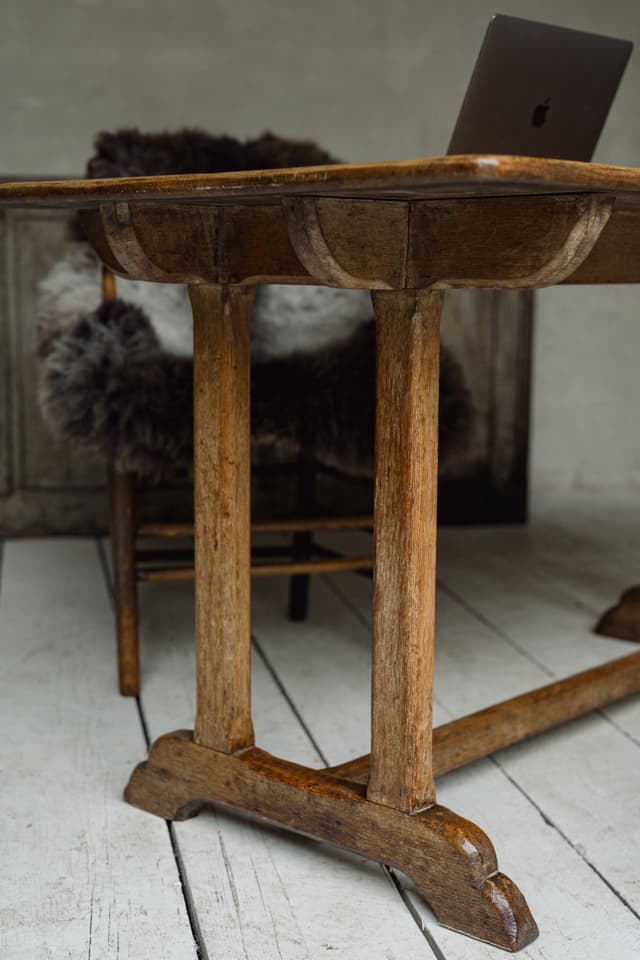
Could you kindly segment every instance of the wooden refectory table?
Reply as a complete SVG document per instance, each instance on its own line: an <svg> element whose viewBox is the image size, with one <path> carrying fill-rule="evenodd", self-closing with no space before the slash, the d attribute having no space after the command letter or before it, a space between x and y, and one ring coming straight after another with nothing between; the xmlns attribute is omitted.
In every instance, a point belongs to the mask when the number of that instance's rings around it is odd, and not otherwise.
<svg viewBox="0 0 640 960"><path fill-rule="evenodd" d="M493 844L477 826L436 803L433 777L640 689L639 651L432 730L435 593L439 324L444 290L451 287L528 288L560 283L640 283L640 170L543 159L491 156L465 156L395 162L207 175L0 184L0 205L81 208L91 242L110 271L130 279L189 284L194 320L194 379L197 709L195 729L162 735L133 773L125 794L127 801L170 820L193 816L204 803L217 802L341 845L401 869L412 878L443 924L510 950L521 949L538 931L520 890L498 870ZM372 290L377 335L375 500L374 523L375 548L371 754L329 769L313 770L270 755L254 745L250 700L250 385L249 326L254 286L264 283L310 283Z"/></svg>

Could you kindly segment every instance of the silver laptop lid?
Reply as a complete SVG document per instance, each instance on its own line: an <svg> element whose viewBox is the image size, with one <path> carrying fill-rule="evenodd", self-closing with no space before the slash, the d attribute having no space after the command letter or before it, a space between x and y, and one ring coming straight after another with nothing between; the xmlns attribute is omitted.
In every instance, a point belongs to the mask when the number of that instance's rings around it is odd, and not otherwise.
<svg viewBox="0 0 640 960"><path fill-rule="evenodd" d="M493 153L587 161L591 159L633 46L631 42L498 14L490 21L448 149L448 154Z"/></svg>

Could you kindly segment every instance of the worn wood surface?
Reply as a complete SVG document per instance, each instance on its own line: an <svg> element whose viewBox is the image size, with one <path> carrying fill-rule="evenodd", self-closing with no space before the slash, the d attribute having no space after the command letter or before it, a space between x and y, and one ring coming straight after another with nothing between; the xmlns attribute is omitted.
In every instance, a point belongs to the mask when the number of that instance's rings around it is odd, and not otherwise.
<svg viewBox="0 0 640 960"><path fill-rule="evenodd" d="M594 247L610 216L614 200L606 196L577 194L551 197L519 197L421 202L411 204L411 225L406 284L411 287L539 288L566 280L583 263Z"/></svg>
<svg viewBox="0 0 640 960"><path fill-rule="evenodd" d="M421 930L382 867L345 850L233 814L218 806L190 820L173 824L199 923L209 955L232 960L318 960L326 955L341 960L405 960L431 957L431 950ZM193 652L193 608L189 585L174 584L166 588L142 586L142 643L144 659L150 667L142 697L144 713L152 737L193 723L195 708L195 662ZM288 703L285 694L258 652L252 658L253 709L258 739L269 750L311 767L321 767L324 761ZM258 635L282 628L281 637L290 632L300 654L313 637L333 639L327 628L323 578L316 578L312 585L311 618L305 623L292 624L286 617L288 587L284 581L261 580L254 585L254 595L259 601L265 590L274 600L268 616L261 602L252 626ZM340 631L339 603L335 627ZM339 710L329 710L327 715L336 718ZM329 687L323 693L326 707ZM360 677L367 687L366 673Z"/></svg>
<svg viewBox="0 0 640 960"><path fill-rule="evenodd" d="M367 801L362 787L269 755L256 747L232 757L194 744L190 731L181 731L161 737L153 746L148 760L136 767L125 792L125 798L133 804L168 819L183 819L197 813L204 803L214 801L276 821L286 827L335 842L371 858L398 866L410 875L443 924L510 950L522 949L539 933L521 894L509 878L498 872L495 853L487 837L473 824L437 804L422 813L410 816L385 805Z"/></svg>
<svg viewBox="0 0 640 960"><path fill-rule="evenodd" d="M365 569L371 569L374 564L372 556L348 556L329 559L313 559L306 561L284 561L270 562L264 561L251 564L250 573L252 577L293 575ZM190 581L195 579L195 571L193 566L186 566L174 567L168 566L159 568L143 567L138 569L138 579L144 582Z"/></svg>
<svg viewBox="0 0 640 960"><path fill-rule="evenodd" d="M118 267L115 271L144 280L163 283L194 283L215 279L215 257L218 215L197 206L141 207L134 207L125 202L117 202L100 206L101 232L93 220L85 215L84 219L90 240L101 249L111 253L105 259ZM184 256L186 236L188 240L189 265L185 266ZM162 251L160 264L154 261L158 250ZM100 242L104 236L106 247Z"/></svg>
<svg viewBox="0 0 640 960"><path fill-rule="evenodd" d="M618 603L606 611L599 620L595 628L596 632L602 635L634 642L640 642L640 587L636 586L628 589L622 594Z"/></svg>
<svg viewBox="0 0 640 960"><path fill-rule="evenodd" d="M0 205L100 206L95 213L86 212L89 235L109 268L133 278L173 282L309 282L313 280L348 287L422 287L435 283L444 286L540 286L565 280L588 259L579 280L637 279L625 243L640 205L640 174L634 169L524 158L484 157L450 157L405 162L212 175L34 183L0 184ZM616 201L622 210L600 253L596 242ZM231 240L251 234L256 242L250 251L241 241L232 255L227 253ZM353 242L355 236L367 235L367 243ZM242 212L241 202L251 206L249 215ZM271 205L265 213L259 205L266 201ZM626 265L620 274L620 256Z"/></svg>
<svg viewBox="0 0 640 960"><path fill-rule="evenodd" d="M136 522L135 516L136 504L136 479L134 475L121 473L112 466L109 473L110 528L114 575L115 620L118 654L118 675L120 693L125 696L138 696L140 689L140 668L138 642L138 612L135 558Z"/></svg>
<svg viewBox="0 0 640 960"><path fill-rule="evenodd" d="M587 283L591 284L602 283L633 283L638 281L638 264L640 260L640 246L639 233L634 209L625 207L624 201L618 201L593 250L579 267L563 282L573 284Z"/></svg>
<svg viewBox="0 0 640 960"><path fill-rule="evenodd" d="M249 328L253 294L249 289L196 285L189 288L194 318L194 463L196 607L196 646L198 662L198 707L195 734L198 743L227 753L253 744L250 698L250 367Z"/></svg>
<svg viewBox="0 0 640 960"><path fill-rule="evenodd" d="M296 255L311 277L324 284L343 288L394 289L403 287L407 251L409 208L407 203L381 203L377 201L339 201L302 197L285 199L283 205L289 238Z"/></svg>
<svg viewBox="0 0 640 960"><path fill-rule="evenodd" d="M368 799L409 812L433 802L435 796L431 763L431 703L432 699L437 508L438 382L442 293L374 293L376 327L376 447L374 516L375 546L373 642L371 773L368 788Z"/></svg>
<svg viewBox="0 0 640 960"><path fill-rule="evenodd" d="M208 592L203 614L200 588L211 589L212 568L196 556L196 617L198 704L195 737L169 736L157 741L147 762L136 768L125 794L128 801L173 820L197 811L204 801L216 800L354 848L366 855L396 863L411 873L444 923L511 950L520 949L538 934L521 892L497 871L492 846L477 829L445 810L444 845L430 850L432 834L441 837L440 809L432 806L434 798L431 764L431 692L434 620L439 330L441 294L378 294L374 302L378 334L375 527L377 552L372 701L372 770L365 801L354 807L358 792L341 795L339 781L249 749L228 758L227 754L252 744L248 650L237 633L248 611L249 537L248 311L243 336L246 356L239 373L237 344L231 344L232 389L225 375L216 378L231 395L231 410L219 400L211 441L210 383L222 364L218 354L230 328L229 290L192 287L195 325L196 550L214 541L214 552L226 532L227 555L218 555L217 588L243 576L243 588L214 613ZM213 480L217 510L201 503L206 479ZM398 484L412 507L401 512L391 509ZM433 865L426 873L414 856L417 842ZM245 500L238 488L238 465L245 468L247 487ZM426 587L425 603L416 614L412 598ZM400 671L393 667L393 645L400 646ZM381 719L385 715L396 721L390 737ZM233 446L243 427L247 451ZM204 305L215 312L210 327L205 327ZM235 469L225 484L221 461ZM411 415L425 408L424 418L417 426ZM403 579L391 576L400 559ZM431 808L420 816L408 816L426 805ZM227 519L239 505L240 518ZM233 444L224 436L231 424ZM394 327L401 328L399 351ZM403 843L399 837L405 829L411 834Z"/></svg>
<svg viewBox="0 0 640 960"><path fill-rule="evenodd" d="M360 164L344 164L275 170L94 180L21 182L0 184L0 206L65 206L86 208L109 201L193 200L198 203L217 202L252 202L293 195L404 199L433 197L526 195L592 191L620 194L628 205L640 206L640 170L633 168L562 160L490 155L465 155Z"/></svg>
<svg viewBox="0 0 640 960"><path fill-rule="evenodd" d="M370 569L375 565L372 556L345 556L333 558L275 562L276 563L262 562L253 564L251 568L251 575L255 577L288 574L292 575L307 573L326 573L340 571Z"/></svg>
<svg viewBox="0 0 640 960"><path fill-rule="evenodd" d="M536 288L569 280L595 250L615 204L615 195L582 193L547 196L476 197L403 201L300 197L284 197L281 205L183 206L119 202L85 213L88 235L103 261L116 272L133 279L188 283L208 281L226 284L287 283L316 283L354 289L483 288L497 289ZM605 246L612 265L612 276L618 276L617 246L626 242L626 233L614 230ZM597 255L597 276L607 278L603 255ZM586 267L580 282L590 281ZM629 270L629 255L624 253L625 269Z"/></svg>
<svg viewBox="0 0 640 960"><path fill-rule="evenodd" d="M251 522L251 533L281 533L301 531L315 531L331 529L345 530L350 529L364 529L373 527L373 516L328 516L324 517L313 517L290 519L286 518L266 521ZM153 523L143 525L138 529L141 536L145 535L165 537L188 537L193 536L194 530L193 524Z"/></svg>
<svg viewBox="0 0 640 960"><path fill-rule="evenodd" d="M435 728L433 732L433 772L438 776L570 720L640 691L640 653L635 653L536 689ZM366 783L369 776L370 758L366 755L330 769L333 775Z"/></svg>

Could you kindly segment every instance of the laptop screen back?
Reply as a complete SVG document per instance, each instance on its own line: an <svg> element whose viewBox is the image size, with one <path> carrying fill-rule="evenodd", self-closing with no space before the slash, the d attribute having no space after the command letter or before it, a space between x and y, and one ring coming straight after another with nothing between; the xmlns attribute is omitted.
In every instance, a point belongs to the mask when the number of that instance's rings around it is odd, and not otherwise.
<svg viewBox="0 0 640 960"><path fill-rule="evenodd" d="M448 154L493 153L589 161L592 156L633 46L627 41L497 14L489 24L448 150Z"/></svg>

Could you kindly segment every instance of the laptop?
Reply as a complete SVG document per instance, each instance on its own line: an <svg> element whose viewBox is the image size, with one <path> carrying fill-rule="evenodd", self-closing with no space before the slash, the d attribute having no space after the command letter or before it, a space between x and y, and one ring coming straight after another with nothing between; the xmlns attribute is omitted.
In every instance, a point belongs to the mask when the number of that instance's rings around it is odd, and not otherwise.
<svg viewBox="0 0 640 960"><path fill-rule="evenodd" d="M491 153L587 161L591 159L633 47L632 42L499 14L490 21L448 149L448 154Z"/></svg>

